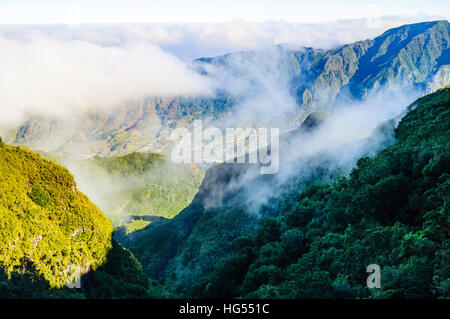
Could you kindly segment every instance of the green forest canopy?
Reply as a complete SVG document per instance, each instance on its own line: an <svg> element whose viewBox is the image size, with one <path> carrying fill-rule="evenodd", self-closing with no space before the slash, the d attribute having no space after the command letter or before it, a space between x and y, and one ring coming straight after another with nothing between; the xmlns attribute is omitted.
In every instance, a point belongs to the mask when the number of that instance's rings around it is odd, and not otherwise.
<svg viewBox="0 0 450 319"><path fill-rule="evenodd" d="M297 196L285 198L280 218L265 218L253 234L235 239L232 244L232 253L216 266L212 274L206 276L190 290L190 296L214 298L244 297L249 298L335 298L450 297L449 205L450 199L450 86L424 97L413 104L414 108L402 119L396 130L397 142L373 158L361 158L349 176L328 185L316 184L301 192ZM366 267L371 264L379 264L382 270L381 289L367 289L366 284Z"/></svg>

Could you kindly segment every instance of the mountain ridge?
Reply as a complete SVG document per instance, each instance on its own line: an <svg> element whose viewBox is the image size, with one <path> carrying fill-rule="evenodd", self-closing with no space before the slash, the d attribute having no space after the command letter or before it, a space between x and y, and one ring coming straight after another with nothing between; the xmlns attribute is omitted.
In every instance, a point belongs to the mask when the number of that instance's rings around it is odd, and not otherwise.
<svg viewBox="0 0 450 319"><path fill-rule="evenodd" d="M411 101L432 88L448 84L447 68L450 63L449 26L446 20L406 25L387 31L375 39L360 41L329 50L307 48L293 50L279 46L266 50L233 53L213 58L201 58L193 62L193 67L203 74L211 74L212 70L205 70L212 66L216 69L213 73L216 77L226 75L247 89L235 92L226 86L218 88L215 97L152 97L134 105L123 106L109 113L95 112L74 119L77 124L68 125L64 120L41 119L37 117L24 123L13 133L9 135L7 141L57 153L75 154L82 157L122 155L136 151L153 152L167 154L174 144L169 137L171 131L177 127L191 127L193 119L203 119L207 124L224 119L240 109L242 103L252 100L257 94L270 98L264 85L287 88L286 97L274 98L273 103L286 103L285 98L293 99L296 105L289 112L287 127L297 127L313 111L331 111L340 105L363 101L383 89L384 96L394 90L404 90L407 86L413 94ZM272 82L264 84L268 78ZM279 114L283 117L288 114Z"/></svg>
<svg viewBox="0 0 450 319"><path fill-rule="evenodd" d="M4 144L0 137L0 239L0 298L136 298L165 297L166 293L157 282L149 279L142 270L142 266L132 253L113 240L113 228L110 221L103 214L86 196L77 189L74 178L67 169L24 148ZM80 287L69 288L69 278L79 279Z"/></svg>
<svg viewBox="0 0 450 319"><path fill-rule="evenodd" d="M357 298L430 297L448 296L448 270L446 266L446 234L448 227L448 150L450 86L415 101L395 129L396 140L389 142L380 153L360 158L350 174L337 174L328 180L312 173L290 185L292 191L281 194L281 201L261 206L259 216L249 211L249 207L240 205L241 188L223 197L225 204L220 203L208 208L203 201L218 194L214 189L208 191L209 185L216 185L216 179L223 180L224 184L233 184L233 174L243 169L239 164L210 168L194 202L170 222L141 230L124 242L142 261L147 274L162 281L167 288L187 297L214 298ZM383 268L385 287L378 292L369 291L365 285L365 266L378 262ZM403 277L411 271L414 275Z"/></svg>

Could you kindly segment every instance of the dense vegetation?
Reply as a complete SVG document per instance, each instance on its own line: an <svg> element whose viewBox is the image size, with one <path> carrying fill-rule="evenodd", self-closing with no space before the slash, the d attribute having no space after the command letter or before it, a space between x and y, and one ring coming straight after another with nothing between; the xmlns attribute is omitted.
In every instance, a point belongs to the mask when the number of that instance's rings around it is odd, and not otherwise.
<svg viewBox="0 0 450 319"><path fill-rule="evenodd" d="M104 158L97 156L91 159L81 161L69 160L61 160L75 175L80 188L89 196L92 201L98 205L115 226L127 223L128 231L136 230L148 224L151 219L149 216L154 216L166 218L172 218L190 203L197 192L203 177L203 172L193 165L175 164L162 155L150 153L131 153L124 156L117 156Z"/></svg>
<svg viewBox="0 0 450 319"><path fill-rule="evenodd" d="M197 194L204 173L195 167L170 163L164 156L144 152L166 152L173 143L168 136L172 128L191 125L193 119L220 119L249 96L234 96L222 91L214 97L152 97L137 105L125 105L111 114L91 113L71 123L35 118L26 122L9 140L66 155L127 155L68 162L62 156L60 162L76 173L80 187L105 213L115 225L131 221L127 226L117 228L114 239L111 222L77 188L73 177L66 169L23 148L6 145L0 140L0 297L37 298L145 298L174 296L167 292L187 297L228 298L396 298L435 297L450 298L449 204L450 190L450 91L448 87L415 102L396 129L394 145L391 135L359 161L351 172L343 165L328 160L326 151L298 161L287 184L278 185L276 176L259 176L257 165L223 164L210 168ZM214 64L250 83L252 93L257 95L267 88L257 78L276 77L307 114L311 114L302 129L314 130L327 110L349 98L358 100L387 87L414 88L419 95L436 76L444 77L449 63L449 26L447 20L405 26L387 31L380 37L328 50L303 49L294 51L283 45L263 52L242 52L195 62L201 73L205 64ZM366 266L378 263L382 268L381 289L367 289ZM67 289L68 266L80 264L83 275L81 289ZM252 196L269 197L265 204L254 204ZM390 133L395 121L391 121L379 130ZM360 143L374 146L378 137ZM255 66L263 75L250 72ZM378 154L380 146L391 145Z"/></svg>
<svg viewBox="0 0 450 319"><path fill-rule="evenodd" d="M96 206L91 203L84 194L78 191L73 177L66 169L23 148L5 145L0 139L0 298L90 298L165 297L164 292L159 284L151 280L143 273L141 265L131 253L112 240L112 225ZM77 265L83 275L81 289L70 289L66 286L69 275L69 265Z"/></svg>
<svg viewBox="0 0 450 319"><path fill-rule="evenodd" d="M107 256L106 263L101 265L94 271L89 271L80 278L80 288L76 288L61 287L57 289L51 287L49 282L42 276L38 274L31 264L27 265L26 271L13 272L9 274L5 273L4 269L0 269L0 298L23 298L27 299L34 298L70 298L83 299L88 298L92 299L117 298L164 298L171 297L158 282L149 279L142 270L142 266L133 255L132 253L120 246L117 242L113 241L112 248L108 251Z"/></svg>
<svg viewBox="0 0 450 319"><path fill-rule="evenodd" d="M327 159L327 152L296 160L297 171L291 166L286 167L293 176L285 184L277 185L277 176L260 176L252 165L226 164L214 166L208 170L198 193L191 204L173 219L159 225L151 225L124 238L122 242L137 256L149 276L162 282L167 289L187 297L374 297L435 297L448 295L448 250L448 169L449 103L450 89L447 88L415 102L395 130L397 120L388 121L379 127L369 139L345 146L346 152L351 153L354 147L372 150L359 161L352 161L356 167L353 171L336 164L335 158ZM366 267L374 262L382 267L382 290L369 290L366 286ZM269 200L255 211L251 197L268 188L272 191L263 193ZM281 149L280 158L290 157L285 155Z"/></svg>
<svg viewBox="0 0 450 319"><path fill-rule="evenodd" d="M0 144L0 265L9 275L13 272L27 272L28 265L33 265L38 273L48 280L52 287L60 287L66 283L67 277L65 271L71 263L81 265L85 272L89 268L95 269L106 260L106 254L110 247L112 232L112 226L105 216L81 193L77 191L75 182L72 176L66 169L22 148Z"/></svg>
<svg viewBox="0 0 450 319"><path fill-rule="evenodd" d="M161 284L156 281L149 279L143 271L142 265L140 263L131 252L125 249L115 241L113 241L113 247L108 253L107 258L107 262L99 267L96 271L91 271L82 278L82 286L86 298L167 298L173 296L165 291Z"/></svg>
<svg viewBox="0 0 450 319"><path fill-rule="evenodd" d="M373 158L361 158L349 176L330 184L314 184L294 197L285 198L280 217L263 219L255 233L236 238L232 244L232 252L191 290L191 296L204 297L293 298L441 297L450 298L449 204L450 191L450 86L431 95L423 97L414 104L415 108L402 119L396 131L397 142ZM380 264L382 285L381 289L367 289L366 284L366 267L370 264Z"/></svg>
<svg viewBox="0 0 450 319"><path fill-rule="evenodd" d="M301 190L315 183L329 183L349 173L362 153L371 156L395 142L394 131L397 121L390 120L380 124L371 137L309 154L293 155L293 150L299 150L302 141L311 139L321 125L327 125L323 114L312 113L299 128L280 137L280 172L272 175L261 175L259 164L224 164L216 165L208 169L199 191L189 206L172 219L161 223L153 223L133 234L117 238L126 247L133 251L142 264L146 273L164 284L170 290L181 295L196 296L189 291L203 277L213 271L215 266L221 262L230 252L233 239L253 232L263 217L276 217L284 214L283 199L295 196Z"/></svg>

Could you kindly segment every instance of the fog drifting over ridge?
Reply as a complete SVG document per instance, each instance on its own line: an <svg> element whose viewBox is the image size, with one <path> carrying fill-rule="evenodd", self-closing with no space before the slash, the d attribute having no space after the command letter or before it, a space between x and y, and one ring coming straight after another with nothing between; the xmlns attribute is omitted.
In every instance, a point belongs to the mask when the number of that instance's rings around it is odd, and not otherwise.
<svg viewBox="0 0 450 319"><path fill-rule="evenodd" d="M128 43L121 46L104 46L81 40L65 40L38 35L31 35L24 39L15 39L0 37L0 67L2 71L0 75L0 110L2 114L0 126L18 124L26 115L55 116L98 108L109 108L153 95L163 96L174 95L206 95L210 93L208 81L192 70L183 62L154 45L141 42Z"/></svg>
<svg viewBox="0 0 450 319"><path fill-rule="evenodd" d="M407 107L414 101L421 96L421 92L410 88L398 87L393 90L383 87L379 92L372 94L364 101L351 100L351 104L339 104L332 115L326 118L312 130L296 130L280 137L279 156L279 170L273 175L261 175L258 167L261 163L255 166L249 166L224 186L210 190L211 194L203 201L207 208L220 207L223 203L223 199L232 194L238 198L236 203L240 202L244 204L249 213L259 215L263 206L270 206L272 200L279 198L293 185L299 181L306 181L314 178L315 174L326 171L330 176L336 172L348 174L359 158L366 156L374 156L385 147L391 145L395 140L394 131L402 117L406 114ZM332 182L331 178L327 181L323 176L321 182ZM228 170L224 166L223 171Z"/></svg>
<svg viewBox="0 0 450 319"><path fill-rule="evenodd" d="M76 24L22 25L0 25L0 66L2 70L0 77L0 112L0 134L6 126L16 126L23 120L37 115L51 119L64 115L66 120L74 122L71 114L100 109L110 112L112 107L137 102L151 96L189 96L213 94L218 87L239 98L233 114L220 120L219 126L232 126L237 123L262 119L264 126L282 126L264 120L268 117L280 122L286 117L300 119L298 104L283 77L276 62L282 59L275 51L265 56L260 54L253 64L238 56L234 64L240 66L245 76L240 78L230 70L219 70L211 77L206 77L191 69L193 59L201 57L211 57L231 52L252 50L268 52L278 44L286 44L289 49L302 50L306 47L327 49L379 36L386 30L406 24L443 18L436 16L425 16L418 12L413 16L401 15L381 16L381 7L377 5L366 5L366 14L360 14L358 19L333 21L317 23L289 23L282 21L251 22L239 19L224 23L133 24ZM67 7L69 14L76 8ZM312 78L304 78L303 82L309 82ZM72 20L61 19L67 24ZM434 14L442 14L437 10Z"/></svg>
<svg viewBox="0 0 450 319"><path fill-rule="evenodd" d="M192 58L215 55L242 50L272 48L279 43L290 43L294 47L311 46L317 48L329 47L374 37L391 27L421 20L417 17L383 17L373 21L365 19L338 21L320 24L291 24L283 22L253 23L239 20L223 24L138 25L6 25L0 26L0 66L2 70L0 77L0 110L2 114L0 121L0 129L16 126L27 117L38 115L46 117L67 116L87 110L107 109L151 96L196 95L208 95L213 93L215 88L223 88L225 83L237 84L236 78L223 76L212 80L190 69ZM279 83L276 71L269 77L261 73L257 66L249 65L247 70L263 84L263 95L242 101L239 106L239 117L252 117L256 110L265 114L274 112L291 114L296 111L295 102L286 90L285 83ZM225 86L229 91L235 93L230 85ZM274 102L278 108L271 107Z"/></svg>
<svg viewBox="0 0 450 319"><path fill-rule="evenodd" d="M114 116L110 108L128 102L138 101L148 96L193 95L211 95L218 88L226 91L236 98L233 112L212 123L220 128L259 124L268 127L280 127L284 119L288 118L289 130L299 125L297 119L303 119L307 112L303 113L290 89L290 80L279 66L283 58L281 51L270 42L269 48L249 52L228 55L224 64L205 63L204 68L208 76L201 75L193 69L197 65L161 48L168 45L189 45L182 34L166 32L164 28L145 33L147 26L94 26L71 28L64 26L34 26L4 28L0 40L0 64L5 72L0 77L0 93L0 109L4 115L0 120L0 128L5 124L15 124L29 115L54 116L60 114L64 115L102 108ZM332 168L351 165L367 150L359 146L360 141L369 137L380 123L397 115L423 92L406 90L402 87L388 89L361 102L346 98L326 124L314 134L302 135L292 142L292 150L282 155L280 172L268 183L255 186L247 181L255 176L246 173L230 187L249 186L250 205L257 209L278 193L280 187L293 176L306 176L325 163ZM79 186L99 207L122 188L115 187L104 194L98 192L99 186L86 178ZM67 116L60 130L51 132L49 136L42 135L47 146L52 137L58 140L59 148L72 143L71 135L64 135L76 121L75 117ZM258 45L255 37L250 37L245 42L245 33L236 32L236 47L245 43L252 48L264 47L266 42ZM341 36L339 29L331 30L333 24L315 30L320 34L337 39ZM81 176L93 176L91 172L73 169L78 182ZM353 21L356 25L346 27L342 30L361 30L357 27L361 22ZM212 28L209 37L220 39L220 33ZM320 160L309 164L309 157L317 154ZM80 151L75 141L72 156L79 155ZM301 81L307 82L314 80L307 72ZM298 47L299 51L309 51L294 43L293 48ZM217 44L211 40L211 47L217 49ZM87 121L81 116L78 121ZM374 37L383 33L377 31Z"/></svg>

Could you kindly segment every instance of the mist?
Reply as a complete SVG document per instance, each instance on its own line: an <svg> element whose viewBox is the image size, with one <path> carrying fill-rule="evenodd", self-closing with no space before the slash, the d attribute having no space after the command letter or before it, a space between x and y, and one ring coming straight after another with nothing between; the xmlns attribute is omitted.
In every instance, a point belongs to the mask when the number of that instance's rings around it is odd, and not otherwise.
<svg viewBox="0 0 450 319"><path fill-rule="evenodd" d="M214 86L223 90L235 98L236 104L228 115L213 123L219 127L240 127L244 126L253 127L257 126L290 129L295 128L299 123L292 120L305 112L299 106L290 91L291 87L290 79L285 66L285 50L278 47L270 48L270 49L225 55L222 62L203 65L204 70L209 75Z"/></svg>
<svg viewBox="0 0 450 319"><path fill-rule="evenodd" d="M312 115L322 114L325 118L311 128L306 128L302 125L295 129L285 131L280 137L279 171L272 175L260 175L260 164L225 164L221 167L217 166L206 177L207 181L202 196L202 203L206 209L213 209L223 206L244 205L248 213L254 215L260 215L262 208L269 206L276 210L277 199L282 198L287 192L298 191L312 183L329 183L341 176L346 176L356 164L358 159L365 156L374 156L381 150L395 142L395 129L401 119L406 113L407 107L424 93L409 87L397 86L399 87L383 87L376 93L372 93L362 101L353 99L349 97L335 107L331 113L319 112ZM273 103L272 108L278 108ZM225 184L222 179L228 180Z"/></svg>
<svg viewBox="0 0 450 319"><path fill-rule="evenodd" d="M304 49L295 44L248 52L231 53L210 62L198 61L187 63L150 42L171 46L184 41L187 35L175 27L169 30L161 26L151 30L144 26L121 26L119 30L112 28L101 38L95 30L80 28L75 34L51 36L42 33L19 36L10 33L7 37L0 38L0 65L3 71L0 77L0 109L4 115L0 120L0 126L7 126L33 116L44 118L64 117L66 123L83 120L83 113L100 111L113 114L116 107L136 104L150 96L212 96L218 91L225 92L236 101L229 113L217 119L201 118L222 129L237 127L278 127L289 144L280 152L280 171L273 176L261 178L258 170L248 169L223 189L213 192L215 205L225 192L242 189L253 212L281 194L284 185L293 179L309 180L317 169L324 166L331 172L337 168L349 171L359 157L372 154L393 141L392 126L389 134L372 135L381 123L400 116L407 106L423 93L405 86L381 88L361 101L348 96L340 99L341 103L325 109L320 105L314 110L305 110L292 93L290 73L286 69L285 51L292 48L302 53ZM136 186L132 179L112 179L105 174L93 174L91 170L67 161L65 165L73 172L81 189L111 217L117 214L111 207L121 208L119 196ZM323 124L313 131L302 131L302 123L312 111L329 114ZM77 125L62 125L54 136L56 149L63 143L71 143L72 131L77 131ZM230 46L237 48L244 42L251 47L259 48L273 42L252 43L257 37L249 36ZM315 79L302 70L300 85L308 84ZM221 39L217 26L203 26ZM330 34L330 26L316 29L318 33ZM332 95L331 88L315 94L326 96ZM202 33L198 26L185 26L194 29L201 39ZM70 155L80 154L75 143ZM131 35L122 39L123 34ZM341 38L338 31L336 39Z"/></svg>
<svg viewBox="0 0 450 319"><path fill-rule="evenodd" d="M256 170L250 169L232 184L228 191L235 191L239 189L244 191L250 213L257 214L264 205L270 205L271 200L281 197L284 193L300 187L305 187L312 181L330 183L338 176L346 176L356 164L358 159L365 156L375 156L379 151L395 142L395 134L394 129L405 114L408 106L423 94L408 87L398 87L394 89L383 88L378 93L370 95L365 101L346 100L350 103L338 105L333 113L329 114L320 125L310 130L302 130L302 126L297 130L287 134L280 144L280 168L278 173L268 178L261 178Z"/></svg>
<svg viewBox="0 0 450 319"><path fill-rule="evenodd" d="M56 117L61 116L70 116L74 113L79 114L88 110L107 110L128 102L137 101L152 95L206 95L210 93L209 83L204 77L193 71L183 62L154 45L138 42L126 44L122 46L103 46L80 40L65 41L44 36L33 36L29 39L21 40L0 37L0 67L2 71L0 75L0 110L2 114L0 121L0 127L16 125L28 116Z"/></svg>
<svg viewBox="0 0 450 319"><path fill-rule="evenodd" d="M111 169L104 165L106 159L88 159L82 160L71 157L63 157L57 160L73 174L79 190L88 196L91 201L100 208L103 213L108 217L115 226L130 222L134 217L141 218L145 216L156 216L164 218L171 218L189 204L197 191L200 180L194 181L195 175L202 173L189 166L181 164L175 164L165 159L152 162L144 171L128 172L127 167L118 165ZM132 162L128 165L140 165Z"/></svg>

